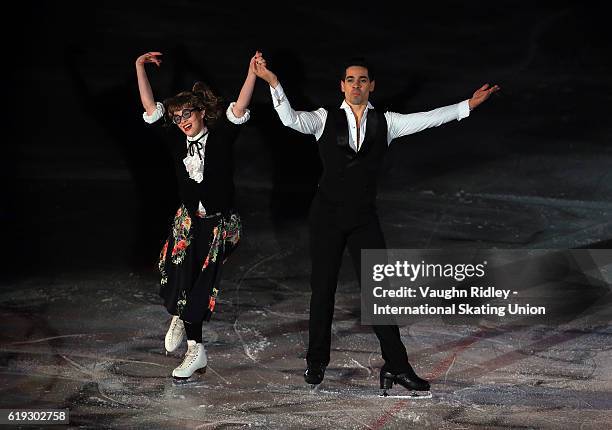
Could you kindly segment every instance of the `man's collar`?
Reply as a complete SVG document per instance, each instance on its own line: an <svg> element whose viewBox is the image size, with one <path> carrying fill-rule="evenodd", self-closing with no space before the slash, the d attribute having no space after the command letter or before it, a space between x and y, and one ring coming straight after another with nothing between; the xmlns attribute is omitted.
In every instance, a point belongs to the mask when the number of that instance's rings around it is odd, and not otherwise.
<svg viewBox="0 0 612 430"><path fill-rule="evenodd" d="M344 99L340 106L340 108L345 110L350 109L351 109L350 105ZM368 100L368 103L365 110L367 111L369 109L374 109L374 107Z"/></svg>

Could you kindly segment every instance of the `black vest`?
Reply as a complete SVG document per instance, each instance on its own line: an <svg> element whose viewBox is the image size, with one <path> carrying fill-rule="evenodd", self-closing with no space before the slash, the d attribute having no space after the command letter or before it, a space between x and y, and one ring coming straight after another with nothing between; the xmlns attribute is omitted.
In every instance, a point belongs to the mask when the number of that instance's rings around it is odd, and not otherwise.
<svg viewBox="0 0 612 430"><path fill-rule="evenodd" d="M201 201L208 214L213 214L219 212L225 213L233 208L235 188L233 179L234 167L233 146L238 134L238 127L227 120L224 114L210 130L203 153L204 161L203 181L199 183L190 178L183 161L187 154L187 147L184 136L181 140L171 142L170 146L174 159L180 197L188 212L193 216L198 207L198 202Z"/></svg>
<svg viewBox="0 0 612 430"><path fill-rule="evenodd" d="M348 123L345 110L337 108L328 108L328 115L323 133L318 142L320 155L323 166L323 172L319 184L319 192L325 200L335 203L349 204L358 206L375 204L378 178L388 146L387 141L387 124L384 114L371 109L367 111L367 122L365 138L359 151L355 152L349 145L348 136Z"/></svg>

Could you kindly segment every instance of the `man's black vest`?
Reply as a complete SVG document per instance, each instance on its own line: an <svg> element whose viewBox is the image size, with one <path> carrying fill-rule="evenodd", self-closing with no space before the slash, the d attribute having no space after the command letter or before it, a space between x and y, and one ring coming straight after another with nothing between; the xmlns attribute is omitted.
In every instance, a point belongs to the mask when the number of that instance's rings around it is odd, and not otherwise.
<svg viewBox="0 0 612 430"><path fill-rule="evenodd" d="M348 204L361 206L374 204L376 199L378 177L382 166L385 153L388 148L387 139L387 124L384 114L371 109L367 111L367 122L365 138L359 151L355 152L349 145L348 136L348 122L344 109L328 108L328 115L323 133L318 142L320 155L323 166L323 173L319 183L319 192L325 200L336 203Z"/></svg>

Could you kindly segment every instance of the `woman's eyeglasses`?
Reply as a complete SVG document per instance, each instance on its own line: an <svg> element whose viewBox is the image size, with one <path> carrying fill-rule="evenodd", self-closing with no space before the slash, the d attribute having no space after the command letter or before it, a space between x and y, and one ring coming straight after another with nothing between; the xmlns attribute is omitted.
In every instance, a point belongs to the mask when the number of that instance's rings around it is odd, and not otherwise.
<svg viewBox="0 0 612 430"><path fill-rule="evenodd" d="M179 125L183 119L189 119L194 111L198 111L201 109L197 108L193 108L191 109L184 109L181 113L180 115L176 115L172 116L172 120L174 124Z"/></svg>

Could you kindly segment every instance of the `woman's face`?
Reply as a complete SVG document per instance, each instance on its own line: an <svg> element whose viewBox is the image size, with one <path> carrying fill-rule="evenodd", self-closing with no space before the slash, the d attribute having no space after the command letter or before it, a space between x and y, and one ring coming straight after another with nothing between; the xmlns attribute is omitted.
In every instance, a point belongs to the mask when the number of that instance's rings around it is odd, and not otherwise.
<svg viewBox="0 0 612 430"><path fill-rule="evenodd" d="M205 125L204 119L205 111L194 108L184 108L181 110L172 112L172 117L173 121L183 133L190 137L194 137L204 129Z"/></svg>

